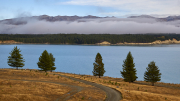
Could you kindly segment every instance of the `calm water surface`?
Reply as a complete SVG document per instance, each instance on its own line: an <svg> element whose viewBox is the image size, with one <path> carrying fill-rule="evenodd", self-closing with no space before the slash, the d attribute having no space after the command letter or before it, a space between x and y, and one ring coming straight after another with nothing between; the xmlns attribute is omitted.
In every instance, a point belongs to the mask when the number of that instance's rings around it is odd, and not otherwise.
<svg viewBox="0 0 180 101"><path fill-rule="evenodd" d="M135 67L137 71L138 80L143 80L144 73L146 70L146 68L151 61L155 61L157 66L159 67L160 71L162 74L161 78L161 82L172 83L180 83L180 45L165 45L143 46L95 46L73 45L17 45L17 47L20 48L22 54L25 60L25 66L22 68L37 69L38 69L37 63L40 56L42 52L46 49L48 52L53 54L56 60L55 61L55 66L57 67L56 71L67 72L69 73L84 74L92 75L93 65L97 51L98 53L99 51L102 56L104 65L106 71L104 75L106 76L115 77L121 77L120 70L122 70L122 67L123 61L126 57L129 51L131 51L132 55L134 58ZM7 60L10 52L16 45L0 45L0 68L12 68L7 64Z"/></svg>

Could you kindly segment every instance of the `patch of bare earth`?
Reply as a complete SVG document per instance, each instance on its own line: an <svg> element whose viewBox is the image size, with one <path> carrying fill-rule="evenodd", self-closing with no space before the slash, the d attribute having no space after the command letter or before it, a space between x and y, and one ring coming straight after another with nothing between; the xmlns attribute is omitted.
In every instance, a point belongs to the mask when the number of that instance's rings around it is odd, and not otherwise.
<svg viewBox="0 0 180 101"><path fill-rule="evenodd" d="M99 89L89 85L87 85L83 83L72 80L69 78L62 77L49 72L48 73L42 72L35 70L24 70L4 69L0 69L0 101L59 101L87 101L103 101L105 98L105 92Z"/></svg>
<svg viewBox="0 0 180 101"><path fill-rule="evenodd" d="M104 77L99 78L94 76L88 75L80 75L64 73L59 73L59 74L68 76L85 80L92 82L93 82L106 86L113 88L121 92L123 100L121 101L180 101L180 84L173 84L165 83L159 82L161 83L156 83L157 86L151 86L150 82L149 84L143 81L136 81L136 83L132 83L124 82L122 78L118 78Z"/></svg>

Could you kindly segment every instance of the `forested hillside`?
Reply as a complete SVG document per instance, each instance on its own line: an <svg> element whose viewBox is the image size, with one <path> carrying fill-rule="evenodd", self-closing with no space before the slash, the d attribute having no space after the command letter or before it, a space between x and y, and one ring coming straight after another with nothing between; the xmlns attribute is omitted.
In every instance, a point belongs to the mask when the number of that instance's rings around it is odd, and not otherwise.
<svg viewBox="0 0 180 101"><path fill-rule="evenodd" d="M14 40L18 42L29 43L43 43L60 44L67 44L65 43L72 44L93 44L105 41L111 42L109 43L113 44L126 42L131 43L147 43L152 42L157 40L161 40L162 41L171 39L172 40L174 38L178 40L180 40L180 35L178 34L125 34L121 35L117 34L0 34L0 41L10 40Z"/></svg>

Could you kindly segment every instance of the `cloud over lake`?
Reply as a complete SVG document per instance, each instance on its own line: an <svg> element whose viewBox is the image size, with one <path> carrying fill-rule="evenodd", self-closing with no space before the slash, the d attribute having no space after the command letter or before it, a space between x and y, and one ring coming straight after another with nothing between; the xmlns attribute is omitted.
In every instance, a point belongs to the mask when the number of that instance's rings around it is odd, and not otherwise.
<svg viewBox="0 0 180 101"><path fill-rule="evenodd" d="M26 23L17 25L13 24L8 24L1 22L0 25L0 33L3 34L51 34L67 33L67 34L71 33L86 34L133 34L152 33L180 33L180 20L166 22L160 21L155 20L157 19L149 18L100 18L98 19L84 19L73 21L59 21L51 22L43 20L31 19L22 19L27 22Z"/></svg>

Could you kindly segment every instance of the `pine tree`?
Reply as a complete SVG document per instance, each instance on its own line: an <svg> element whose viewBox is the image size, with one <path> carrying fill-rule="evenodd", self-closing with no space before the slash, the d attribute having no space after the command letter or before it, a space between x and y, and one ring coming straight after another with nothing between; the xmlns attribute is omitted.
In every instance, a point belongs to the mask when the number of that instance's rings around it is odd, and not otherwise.
<svg viewBox="0 0 180 101"><path fill-rule="evenodd" d="M51 71L51 72L57 68L55 66L54 68L55 64L54 61L55 63L55 59L52 54L51 52L49 55L51 59L52 64Z"/></svg>
<svg viewBox="0 0 180 101"><path fill-rule="evenodd" d="M52 61L50 56L46 50L44 50L44 51L40 57L39 58L39 62L37 64L39 68L46 72L52 69L53 66Z"/></svg>
<svg viewBox="0 0 180 101"><path fill-rule="evenodd" d="M154 61L153 61L149 63L147 69L146 67L147 71L145 71L144 76L144 80L147 82L151 82L152 84L153 87L154 85L154 83L161 80L160 77L161 79L161 73L158 72L161 70L159 70L157 66L156 66Z"/></svg>
<svg viewBox="0 0 180 101"><path fill-rule="evenodd" d="M132 82L136 80L138 77L136 75L136 69L133 67L135 67L135 63L133 63L133 58L131 52L129 52L125 60L123 62L125 63L121 66L123 66L123 71L120 71L122 76L124 79L124 81L128 82Z"/></svg>
<svg viewBox="0 0 180 101"><path fill-rule="evenodd" d="M21 52L20 49L17 48L17 46L15 47L14 48L11 52L9 57L8 58L8 65L12 67L16 67L17 70L19 66L20 67L23 67L24 65L23 61L24 62L25 62L22 56L23 55L19 53Z"/></svg>
<svg viewBox="0 0 180 101"><path fill-rule="evenodd" d="M103 60L101 54L99 53L98 52L95 59L95 63L93 63L94 67L93 71L92 72L94 76L99 76L99 79L101 75L102 77L106 71L104 69L104 63L101 61Z"/></svg>

